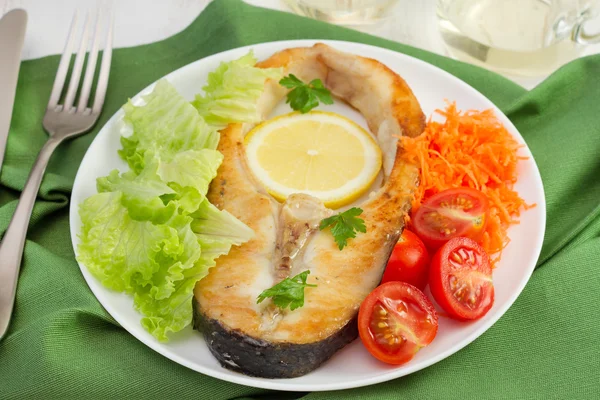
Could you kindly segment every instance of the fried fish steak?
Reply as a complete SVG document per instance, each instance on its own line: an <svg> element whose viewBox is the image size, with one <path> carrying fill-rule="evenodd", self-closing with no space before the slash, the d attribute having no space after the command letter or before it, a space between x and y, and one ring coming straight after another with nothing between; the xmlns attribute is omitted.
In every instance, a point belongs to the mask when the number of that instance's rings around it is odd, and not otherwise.
<svg viewBox="0 0 600 400"><path fill-rule="evenodd" d="M356 318L361 302L379 283L391 252L404 228L405 215L409 212L414 189L418 183L418 167L403 162L398 138L402 135L414 137L422 133L425 123L424 114L410 88L400 76L376 60L342 52L324 44L317 44L312 47L286 49L259 63L259 68L282 67L286 75L292 73L304 81L320 79L333 95L361 112L383 151L383 181L359 206L367 228L340 251L330 232L318 230L319 221L335 212L324 207L320 200L304 194L293 194L281 204L266 193L247 166L243 138L250 127L232 123L222 131L218 149L225 156L207 196L214 205L230 212L254 230L254 238L219 258L216 265L195 289L194 308L194 327L203 332L210 350L223 366L249 375L270 378L287 378L301 376L315 369L341 348L357 337ZM278 309L269 299L257 305L257 296L280 281L309 269L308 282L318 286L305 289L305 305L293 311ZM274 81L268 81L259 103L260 113L266 118L275 106L285 97L287 90Z"/></svg>

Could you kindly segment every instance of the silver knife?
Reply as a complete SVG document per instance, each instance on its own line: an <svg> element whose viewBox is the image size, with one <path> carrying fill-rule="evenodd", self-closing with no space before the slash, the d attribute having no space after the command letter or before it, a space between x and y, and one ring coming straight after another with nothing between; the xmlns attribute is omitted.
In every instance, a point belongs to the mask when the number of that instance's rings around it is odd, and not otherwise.
<svg viewBox="0 0 600 400"><path fill-rule="evenodd" d="M0 173L1 171L11 119L21 59L21 52L24 40L27 22L27 14L24 10L16 9L5 14L0 20Z"/></svg>

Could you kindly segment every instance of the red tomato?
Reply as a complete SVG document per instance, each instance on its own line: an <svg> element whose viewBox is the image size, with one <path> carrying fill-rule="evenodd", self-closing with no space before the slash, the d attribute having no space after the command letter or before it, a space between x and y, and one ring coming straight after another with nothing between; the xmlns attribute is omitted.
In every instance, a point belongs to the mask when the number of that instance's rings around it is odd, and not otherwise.
<svg viewBox="0 0 600 400"><path fill-rule="evenodd" d="M405 228L398 242L395 246L390 257L382 279L382 283L393 281L402 281L413 285L423 291L427 283L430 263L430 257L426 248L422 241L413 233Z"/></svg>
<svg viewBox="0 0 600 400"><path fill-rule="evenodd" d="M492 281L492 271L488 255L481 246L471 239L467 238L453 238L440 248L432 260L429 282L431 292L437 304L452 317L461 320L472 320L480 318L488 312L494 303L494 287Z"/></svg>
<svg viewBox="0 0 600 400"><path fill-rule="evenodd" d="M368 351L375 357L381 361L392 364L403 364L412 359L419 349L430 344L436 335L438 327L438 320L436 312L432 304L420 290L410 284L396 281L381 285L368 295L361 305L358 316L358 326L361 339Z"/></svg>
<svg viewBox="0 0 600 400"><path fill-rule="evenodd" d="M478 240L483 232L488 218L489 203L487 198L484 194L477 190L465 187L445 190L432 196L422 204L412 217L413 230L430 249L436 250L453 237L467 237Z"/></svg>

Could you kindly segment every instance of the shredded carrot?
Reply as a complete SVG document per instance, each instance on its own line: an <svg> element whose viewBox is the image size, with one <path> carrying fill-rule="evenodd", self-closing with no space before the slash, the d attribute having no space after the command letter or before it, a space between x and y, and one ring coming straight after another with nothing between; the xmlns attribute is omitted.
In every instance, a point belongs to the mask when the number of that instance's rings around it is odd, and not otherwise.
<svg viewBox="0 0 600 400"><path fill-rule="evenodd" d="M510 225L517 224L521 211L534 206L526 204L513 187L517 180L517 163L524 158L516 154L521 146L511 135L497 118L492 109L483 111L473 110L462 112L457 110L456 103L451 103L443 110L435 111L445 118L445 122L436 122L430 119L423 134L417 138L400 137L403 148L403 157L406 161L421 166L421 181L417 189L413 205L414 212L425 199L441 191L451 188L466 186L482 191L488 198L490 203L489 218L481 242L482 247L490 254L494 265L499 261L501 252L509 242L507 230Z"/></svg>

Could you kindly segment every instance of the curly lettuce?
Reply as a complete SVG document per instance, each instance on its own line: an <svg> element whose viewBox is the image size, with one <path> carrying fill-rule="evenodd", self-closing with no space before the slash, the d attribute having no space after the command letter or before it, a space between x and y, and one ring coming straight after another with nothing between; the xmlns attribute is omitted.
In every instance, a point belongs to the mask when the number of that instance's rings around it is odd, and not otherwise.
<svg viewBox="0 0 600 400"><path fill-rule="evenodd" d="M139 173L144 168L147 161L157 156L166 161L170 161L177 154L187 150L216 149L219 139L219 134L217 130L209 126L193 106L180 95L172 85L165 80L159 80L151 93L141 97L145 105L135 106L131 100L122 107L125 112L125 121L130 124L133 129L133 134L128 137L121 137L122 148L118 153L135 173Z"/></svg>
<svg viewBox="0 0 600 400"><path fill-rule="evenodd" d="M261 116L258 111L258 101L264 90L265 79L271 79L277 81L283 77L283 70L279 68L258 68L254 67L257 61L253 53L250 52L244 56L234 61L221 63L217 69L209 74L207 85L203 87L204 95L198 94L192 103L208 124L216 128L220 129L233 122L248 122L253 123L261 121Z"/></svg>
<svg viewBox="0 0 600 400"><path fill-rule="evenodd" d="M197 282L205 276L218 257L229 252L232 246L240 245L253 237L253 231L225 210L220 210L209 202L205 195L224 157L216 149L219 138L217 128L220 124L255 119L256 103L267 78L276 75L273 71L259 70L253 67L255 61L251 54L241 59L221 65L209 78L208 90L199 109L189 103L165 80L158 81L152 92L143 97L143 105L135 105L130 101L124 106L125 120L133 128L131 136L121 138L122 148L119 153L131 169L123 173L117 170L97 180L98 193L85 200L79 208L82 225L77 258L105 287L132 295L135 308L143 315L141 325L160 341L168 341L168 333L180 331L191 323L193 290ZM225 98L236 100L228 106Z"/></svg>

